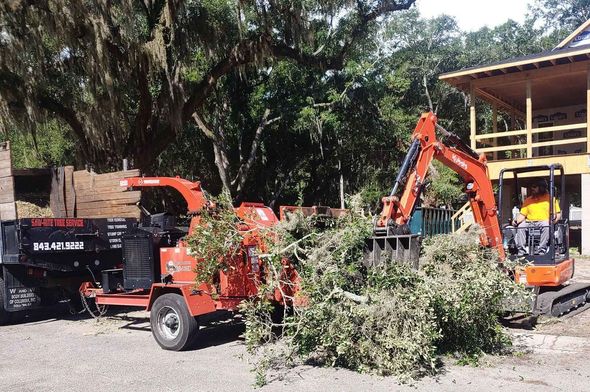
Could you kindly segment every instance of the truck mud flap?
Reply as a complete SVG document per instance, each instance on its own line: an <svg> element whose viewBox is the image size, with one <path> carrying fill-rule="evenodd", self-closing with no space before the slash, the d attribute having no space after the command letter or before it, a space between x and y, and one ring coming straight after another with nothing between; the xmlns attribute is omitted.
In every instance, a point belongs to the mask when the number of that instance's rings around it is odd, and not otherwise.
<svg viewBox="0 0 590 392"><path fill-rule="evenodd" d="M8 268L4 265L3 269L4 285L4 309L10 312L23 311L37 308L41 306L41 298L40 289L34 281L26 276L24 268L19 267L15 268Z"/></svg>

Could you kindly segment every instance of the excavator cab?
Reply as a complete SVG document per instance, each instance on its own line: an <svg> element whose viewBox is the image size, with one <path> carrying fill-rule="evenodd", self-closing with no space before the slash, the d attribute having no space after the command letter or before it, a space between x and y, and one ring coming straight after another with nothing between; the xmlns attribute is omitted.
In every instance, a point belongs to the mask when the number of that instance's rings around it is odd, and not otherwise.
<svg viewBox="0 0 590 392"><path fill-rule="evenodd" d="M549 222L544 225L524 225L514 226L513 221L520 210L525 199L524 186L532 184L528 177L532 174L546 181L549 200L556 200L562 212L562 217L567 217L567 210L564 205L565 195L565 179L563 167L559 164L552 164L512 169L504 169L500 172L498 200L499 220L502 226L503 243L506 255L509 259L523 259L535 265L555 265L570 259L569 254L569 234L568 220L563 218L556 222L554 218L556 214L554 203L549 203ZM516 246L520 237L521 247ZM507 192L507 188L512 188L512 192ZM546 242L546 246L542 247L542 242ZM513 213L506 214L506 210Z"/></svg>

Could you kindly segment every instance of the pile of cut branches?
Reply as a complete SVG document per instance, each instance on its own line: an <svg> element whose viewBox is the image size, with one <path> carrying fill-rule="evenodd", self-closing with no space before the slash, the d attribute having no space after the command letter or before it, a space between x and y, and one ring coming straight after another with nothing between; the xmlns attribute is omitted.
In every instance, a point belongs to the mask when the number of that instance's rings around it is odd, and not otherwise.
<svg viewBox="0 0 590 392"><path fill-rule="evenodd" d="M372 234L372 224L369 218L353 212L341 218L317 224L316 219L294 215L271 230L273 240L263 259L268 264L268 277L257 298L243 303L241 308L246 320L246 343L257 359L257 384L264 384L269 369L285 368L295 364L306 363L344 367L358 371L409 378L436 373L440 355L452 355L471 362L485 353L499 353L510 345L510 339L498 321L506 299L527 296L525 289L512 282L498 266L495 252L479 247L479 232L437 236L425 242L419 271L397 263L369 269L363 266L365 240ZM269 301L274 292L290 282L282 281L281 269L285 256L293 262L301 278L301 284L295 298L286 297L282 307ZM279 309L282 317L276 317Z"/></svg>
<svg viewBox="0 0 590 392"><path fill-rule="evenodd" d="M201 262L197 264L196 273L196 280L197 284L204 283L212 283L216 276L217 272L226 270L229 266L227 264L227 260L231 260L234 255L240 250L240 246L242 239L238 229L240 222L234 211L229 194L223 193L218 198L214 199L211 208L204 209L200 215L200 221L193 229L191 235L186 238L187 243L193 253L199 256Z"/></svg>

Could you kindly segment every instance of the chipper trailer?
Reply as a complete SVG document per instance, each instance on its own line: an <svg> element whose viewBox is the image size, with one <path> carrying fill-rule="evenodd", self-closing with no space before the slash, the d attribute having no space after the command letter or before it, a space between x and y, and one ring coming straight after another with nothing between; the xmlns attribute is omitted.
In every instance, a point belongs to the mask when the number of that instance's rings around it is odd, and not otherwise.
<svg viewBox="0 0 590 392"><path fill-rule="evenodd" d="M421 116L412 135L412 141L389 196L382 198L383 209L375 224L373 237L369 239L367 256L365 263L370 266L394 259L415 262L419 252L419 237L409 234L408 224L427 181L426 176L432 160L436 159L457 173L464 181L464 190L470 204L474 220L483 230L480 239L482 245L497 249L501 265L506 259L526 261L512 272L516 280L532 288L536 294L533 314L547 314L558 316L586 303L590 297L590 283L570 283L574 273L575 260L569 256L568 222L566 218L555 222L554 202L550 202L549 243L547 251L542 253L539 247L541 233L539 229L514 227L509 223L502 224L502 211L498 209L492 184L488 175L486 155L478 153L462 142L458 136L437 125L437 117L432 113L426 113ZM549 200L554 200L558 194L556 184L560 183L559 202L565 201L565 181L564 168L557 164L502 170L499 178L498 195L500 208L516 200L517 209L522 201L517 195L506 195L504 188L507 178L515 182L515 193L519 188L519 176L530 174L548 176ZM523 257L518 256L514 237L519 230L526 230L528 254ZM442 133L443 139L437 139L436 129Z"/></svg>
<svg viewBox="0 0 590 392"><path fill-rule="evenodd" d="M113 305L134 306L150 311L151 334L163 349L178 351L188 348L195 342L198 330L198 317L219 310L234 311L243 300L256 296L259 286L265 279L265 266L257 256L257 251L266 247L260 230L278 224L278 219L271 209L259 203L242 203L234 212L241 219L237 227L243 239L238 250L227 255L220 255L227 267L218 272L213 282L197 284L195 270L200 260L185 243L184 237L191 234L196 227L202 223L200 214L206 210L216 208L206 198L199 182L193 182L176 177L134 177L121 180L121 186L128 188L153 187L169 187L178 191L187 203L188 213L191 217L188 229L177 228L173 217L165 214L151 215L138 227L122 236L122 268L102 270L99 281L89 281L82 284L80 288L84 301L93 300L97 306ZM280 303L283 294L291 296L296 288L298 277L297 273L285 259L283 269L285 281L291 281L281 291L275 293L275 299Z"/></svg>

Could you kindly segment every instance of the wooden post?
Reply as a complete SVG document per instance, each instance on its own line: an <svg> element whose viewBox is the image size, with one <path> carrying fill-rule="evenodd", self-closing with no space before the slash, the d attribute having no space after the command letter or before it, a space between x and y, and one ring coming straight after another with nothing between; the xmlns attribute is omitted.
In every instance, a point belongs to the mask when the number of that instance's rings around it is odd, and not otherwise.
<svg viewBox="0 0 590 392"><path fill-rule="evenodd" d="M476 120L475 97L475 90L473 85L471 82L470 89L470 136L471 148L475 150L476 148L476 138L475 140L476 132Z"/></svg>
<svg viewBox="0 0 590 392"><path fill-rule="evenodd" d="M508 130L512 131L516 130L517 126L516 116L516 112L512 109L510 112L510 129ZM522 150L520 149L516 151L515 155L512 155L512 158L522 158ZM514 136L510 137L510 143L508 144L515 144L515 141L520 141L518 136Z"/></svg>
<svg viewBox="0 0 590 392"><path fill-rule="evenodd" d="M590 118L588 115L590 108L590 68L588 68L587 71L587 105L586 118L587 128L586 137L587 145L587 149L586 153L590 153Z"/></svg>
<svg viewBox="0 0 590 392"><path fill-rule="evenodd" d="M526 84L526 118L527 140L527 158L532 158L532 94L531 81L527 79Z"/></svg>
<svg viewBox="0 0 590 392"><path fill-rule="evenodd" d="M493 108L492 106L493 111L492 115L493 127L493 133L497 133L498 131L497 120L498 111L497 104L493 102ZM493 154L493 158L494 160L498 160L498 151L494 151ZM497 137L493 139L493 144L496 148L498 144L498 139Z"/></svg>
<svg viewBox="0 0 590 392"><path fill-rule="evenodd" d="M0 142L0 220L13 220L17 218L17 213L15 199L14 179L12 171L12 167L10 147L10 142Z"/></svg>

